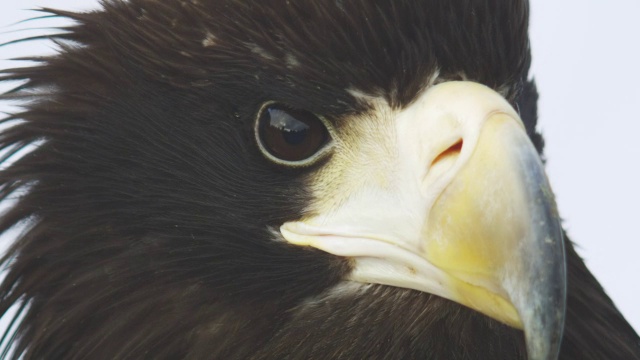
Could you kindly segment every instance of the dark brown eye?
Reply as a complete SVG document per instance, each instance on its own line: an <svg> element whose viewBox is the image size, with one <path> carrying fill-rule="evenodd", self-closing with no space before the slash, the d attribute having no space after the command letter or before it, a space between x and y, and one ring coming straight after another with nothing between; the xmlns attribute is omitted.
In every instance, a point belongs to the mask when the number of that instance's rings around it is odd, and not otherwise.
<svg viewBox="0 0 640 360"><path fill-rule="evenodd" d="M267 157L279 163L294 165L305 165L313 161L329 141L329 134L326 126L318 117L309 112L290 108L286 106L274 103L265 105L258 116L256 127L256 135L258 143Z"/></svg>

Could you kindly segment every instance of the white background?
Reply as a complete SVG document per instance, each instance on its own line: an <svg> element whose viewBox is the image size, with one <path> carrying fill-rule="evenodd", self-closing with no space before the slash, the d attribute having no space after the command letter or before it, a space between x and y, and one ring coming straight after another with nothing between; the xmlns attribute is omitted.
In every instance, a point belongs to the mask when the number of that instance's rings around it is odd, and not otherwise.
<svg viewBox="0 0 640 360"><path fill-rule="evenodd" d="M547 168L566 228L590 268L635 328L640 331L640 214L640 138L640 0L566 0L562 1L532 0L531 38L533 51L533 75L537 81L541 97L539 102L540 128L546 139ZM64 9L90 9L97 6L97 0L0 0L0 43L46 32L42 27L61 25L60 20L39 20L18 24L14 23L39 15L24 9L46 6ZM28 54L39 54L52 51L53 46L45 42L31 43L0 47L0 68L12 67L17 64L1 60ZM6 104L0 104L0 111L8 111Z"/></svg>

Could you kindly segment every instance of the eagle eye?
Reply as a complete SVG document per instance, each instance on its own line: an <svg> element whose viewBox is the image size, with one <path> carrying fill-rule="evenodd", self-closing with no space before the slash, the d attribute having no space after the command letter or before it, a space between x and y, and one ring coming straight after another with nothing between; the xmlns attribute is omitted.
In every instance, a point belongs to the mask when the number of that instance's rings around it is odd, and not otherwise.
<svg viewBox="0 0 640 360"><path fill-rule="evenodd" d="M307 111L292 108L285 105L274 103L266 103L261 109L256 120L255 132L258 145L265 156L269 159L277 163L290 166L304 166L312 163L325 153L330 138L326 123L315 115Z"/></svg>

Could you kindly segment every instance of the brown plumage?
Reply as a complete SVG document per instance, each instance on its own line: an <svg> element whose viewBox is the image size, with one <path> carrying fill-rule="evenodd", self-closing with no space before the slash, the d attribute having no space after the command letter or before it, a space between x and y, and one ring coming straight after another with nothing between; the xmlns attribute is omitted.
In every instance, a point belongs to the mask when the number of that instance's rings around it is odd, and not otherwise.
<svg viewBox="0 0 640 360"><path fill-rule="evenodd" d="M395 108L407 107L437 70L440 81L464 78L498 90L520 111L529 135L541 154L544 142L536 131L536 85L526 80L530 64L527 3L522 1L311 1L135 0L104 2L102 10L85 14L45 10L75 20L77 25L54 37L62 49L58 55L35 59L38 64L22 69L3 70L3 80L25 80L23 85L2 97L28 101L25 109L4 121L22 120L1 135L0 146L11 153L37 141L41 145L0 173L1 197L20 195L17 205L0 219L2 232L25 221L29 224L3 261L10 269L0 288L0 313L19 303L23 317L11 339L14 359L138 359L142 358L237 359L359 359L525 359L526 352L521 332L448 300L411 290L373 285L337 298L326 291L340 283L352 266L347 259L274 241L270 229L303 214L310 194L304 188L305 169L277 169L262 157L251 137L251 125L258 107L266 101L279 101L332 119L367 110L348 90L354 88L381 95ZM567 242L568 308L560 359L640 359L640 341Z"/></svg>

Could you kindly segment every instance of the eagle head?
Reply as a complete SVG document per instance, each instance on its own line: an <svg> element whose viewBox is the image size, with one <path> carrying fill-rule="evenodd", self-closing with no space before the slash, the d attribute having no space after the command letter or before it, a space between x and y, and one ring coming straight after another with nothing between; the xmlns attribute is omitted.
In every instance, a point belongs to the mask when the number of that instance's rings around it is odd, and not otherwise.
<svg viewBox="0 0 640 360"><path fill-rule="evenodd" d="M18 201L0 220L0 232L20 226L22 230L3 262L9 269L0 288L1 310L16 308L15 324L5 335L8 353L16 359L146 358L231 359L556 359L560 350L567 300L571 305L573 263L582 264L563 235L553 196L541 163L542 139L536 131L535 85L529 79L528 5L526 1L364 1L104 0L100 9L82 14L44 8L44 12L73 19L75 23L52 36L60 50L53 56L34 58L31 67L4 70L2 79L23 81L2 98L25 101L23 110L6 118L0 144L11 164L0 172L1 197ZM567 316L566 349L576 342ZM614 351L636 351L630 345Z"/></svg>

